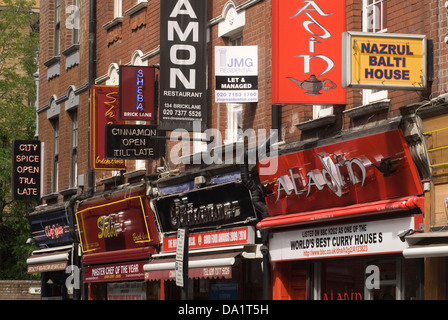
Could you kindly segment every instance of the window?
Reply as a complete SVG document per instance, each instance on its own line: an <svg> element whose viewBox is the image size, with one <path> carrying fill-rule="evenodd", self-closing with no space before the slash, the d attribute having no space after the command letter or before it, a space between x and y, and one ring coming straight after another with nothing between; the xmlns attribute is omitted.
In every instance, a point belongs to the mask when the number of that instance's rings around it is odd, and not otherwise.
<svg viewBox="0 0 448 320"><path fill-rule="evenodd" d="M122 17L122 0L114 0L114 18L121 17Z"/></svg>
<svg viewBox="0 0 448 320"><path fill-rule="evenodd" d="M387 30L385 14L386 12L386 7L385 0L363 0L363 32L386 32Z"/></svg>
<svg viewBox="0 0 448 320"><path fill-rule="evenodd" d="M52 192L54 193L58 192L58 174L59 164L58 160L59 146L59 119L57 118L53 120L52 121L53 132L53 136L52 169Z"/></svg>
<svg viewBox="0 0 448 320"><path fill-rule="evenodd" d="M72 43L75 44L79 44L80 20L80 0L73 0L73 19L74 21L72 31Z"/></svg>
<svg viewBox="0 0 448 320"><path fill-rule="evenodd" d="M387 32L386 5L386 0L363 0L362 25L362 32ZM363 104L368 104L377 101L387 99L388 95L387 90L375 90L365 89L362 91L363 99Z"/></svg>
<svg viewBox="0 0 448 320"><path fill-rule="evenodd" d="M54 56L58 56L60 53L60 25L61 11L60 13L61 7L61 0L55 0L54 5L55 3L54 16Z"/></svg>
<svg viewBox="0 0 448 320"><path fill-rule="evenodd" d="M242 104L227 104L227 126L226 139L226 143L233 143L239 141L243 141L243 132L242 109Z"/></svg>
<svg viewBox="0 0 448 320"><path fill-rule="evenodd" d="M313 105L313 119L316 119L331 115L333 115L333 105Z"/></svg>
<svg viewBox="0 0 448 320"><path fill-rule="evenodd" d="M243 118L242 116L243 104L227 103L227 122L226 139L225 143L229 144L232 143L243 140ZM231 37L227 38L227 46L243 46L243 38L241 33L239 33Z"/></svg>
<svg viewBox="0 0 448 320"><path fill-rule="evenodd" d="M70 150L70 170L69 183L71 188L77 187L77 164L78 142L78 113L79 112L75 111L70 114L71 122L71 127Z"/></svg>

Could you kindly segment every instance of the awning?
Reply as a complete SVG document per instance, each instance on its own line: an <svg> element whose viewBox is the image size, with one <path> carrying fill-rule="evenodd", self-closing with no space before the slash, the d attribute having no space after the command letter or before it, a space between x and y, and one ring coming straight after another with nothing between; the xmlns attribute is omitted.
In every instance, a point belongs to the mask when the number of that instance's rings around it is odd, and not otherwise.
<svg viewBox="0 0 448 320"><path fill-rule="evenodd" d="M417 233L412 235L405 238L407 243L408 243L409 247L403 251L403 256L408 259L415 258L443 257L448 257L448 232L430 232L426 233Z"/></svg>
<svg viewBox="0 0 448 320"><path fill-rule="evenodd" d="M232 278L232 267L236 261L236 257L242 252L233 252L233 253L193 256L189 258L188 268L189 266L188 278L224 278L228 279ZM145 277L145 281L166 280L175 280L175 259L173 258L168 259L164 258L155 259L149 263L144 265Z"/></svg>
<svg viewBox="0 0 448 320"><path fill-rule="evenodd" d="M340 207L294 214L282 215L266 218L257 224L257 228L262 229L267 229L280 228L300 225L327 221L347 218L360 217L376 214L381 214L397 212L402 212L418 208L423 208L424 204L424 197L411 196L402 198L390 200L385 200L367 203L352 205L353 206Z"/></svg>
<svg viewBox="0 0 448 320"><path fill-rule="evenodd" d="M31 256L27 260L28 270L27 268L27 273L35 273L66 270L71 251L73 246L69 245L68 246L64 246L33 251Z"/></svg>
<svg viewBox="0 0 448 320"><path fill-rule="evenodd" d="M137 248L122 250L109 251L97 253L87 253L83 255L82 261L84 265L102 264L129 261L148 259L149 255L155 252L155 248L152 246L148 246L146 247Z"/></svg>

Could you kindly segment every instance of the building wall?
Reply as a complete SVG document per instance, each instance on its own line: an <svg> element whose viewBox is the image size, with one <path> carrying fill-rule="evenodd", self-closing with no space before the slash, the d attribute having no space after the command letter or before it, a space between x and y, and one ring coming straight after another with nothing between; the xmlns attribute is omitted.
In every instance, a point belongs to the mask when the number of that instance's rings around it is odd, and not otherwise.
<svg viewBox="0 0 448 320"><path fill-rule="evenodd" d="M22 280L4 280L0 282L0 300L40 300L40 281Z"/></svg>

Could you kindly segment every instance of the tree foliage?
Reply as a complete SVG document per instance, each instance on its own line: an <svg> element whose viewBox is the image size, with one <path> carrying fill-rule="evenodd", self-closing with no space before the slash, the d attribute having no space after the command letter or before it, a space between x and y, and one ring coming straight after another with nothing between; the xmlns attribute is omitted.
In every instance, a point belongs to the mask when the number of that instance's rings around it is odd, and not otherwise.
<svg viewBox="0 0 448 320"><path fill-rule="evenodd" d="M25 215L33 206L29 201L12 201L11 192L12 160L12 141L17 140L33 139L35 131L35 123L36 111L34 105L36 97L36 85L33 75L37 70L37 53L39 37L38 32L38 14L31 9L35 2L28 0L2 0L3 7L0 11L0 146L0 279L26 279L26 258L30 249L25 243L30 234L29 226Z"/></svg>

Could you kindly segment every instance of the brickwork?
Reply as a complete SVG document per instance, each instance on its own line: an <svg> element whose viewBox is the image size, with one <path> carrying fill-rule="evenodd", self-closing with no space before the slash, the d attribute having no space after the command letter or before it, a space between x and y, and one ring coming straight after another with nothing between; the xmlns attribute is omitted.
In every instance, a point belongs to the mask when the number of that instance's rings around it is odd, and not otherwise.
<svg viewBox="0 0 448 320"><path fill-rule="evenodd" d="M0 300L40 300L40 291L34 289L40 289L40 281L14 280L8 281L4 280L0 282ZM30 288L32 289L32 293L30 293Z"/></svg>
<svg viewBox="0 0 448 320"><path fill-rule="evenodd" d="M412 0L407 2L399 1L386 1L387 33L403 33L426 34L434 43L434 80L427 91L397 91L389 90L390 108L378 114L371 115L354 120L346 116L342 111L362 105L362 90L347 89L347 105L333 107L337 119L335 124L328 128L320 128L304 133L296 128L296 124L312 119L313 115L312 105L286 105L281 108L281 137L287 143L315 137L323 138L331 136L340 130L371 123L399 115L399 108L405 105L431 98L448 91L448 51L444 39L447 33L447 15L443 1L426 1ZM134 53L138 50L145 56L144 62L150 65L159 63L160 0L149 0L147 6L131 14L128 10L135 7L135 0L123 0L122 21L114 23L112 0L97 1L97 20L96 77L98 84L106 84L109 69L112 64L121 65L130 64ZM269 129L271 125L271 51L272 45L271 12L272 4L270 0L258 1L240 1L232 1L238 12L245 12L245 24L242 31L243 45L257 45L259 60L259 102L243 105L243 129ZM60 99L66 95L69 87L73 86L77 89L86 84L88 80L88 49L89 5L88 1L81 1L80 64L65 71L66 55L60 54L60 75L50 80L46 80L48 67L43 64L53 57L53 26L54 0L41 3L40 82L39 108L45 107L53 96ZM229 0L209 0L208 5L209 39L207 50L208 54L208 128L219 128L224 140L227 123L227 108L225 104L214 103L214 47L224 45L228 39L218 35L219 23L224 20L223 11ZM58 191L68 188L69 169L69 133L70 116L64 109L65 101L59 101L61 109L59 117L60 125L60 170ZM80 93L79 124L78 174L84 174L87 178L88 122L88 90ZM45 163L44 194L51 193L51 170L52 128L46 111L39 113L39 139L45 143ZM348 31L362 31L362 1L346 0L346 25ZM61 53L71 45L71 31L65 27L65 8L72 0L61 0L61 28ZM164 165L159 161L151 161L146 168L149 174L158 166ZM109 171L96 171L97 180L108 177ZM135 168L134 162L130 161L128 172Z"/></svg>

